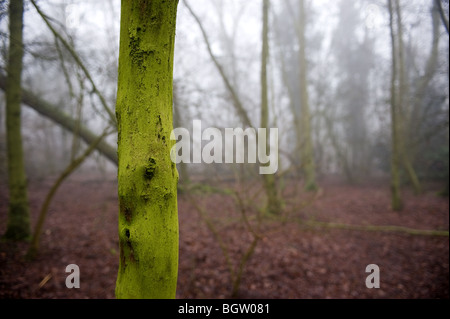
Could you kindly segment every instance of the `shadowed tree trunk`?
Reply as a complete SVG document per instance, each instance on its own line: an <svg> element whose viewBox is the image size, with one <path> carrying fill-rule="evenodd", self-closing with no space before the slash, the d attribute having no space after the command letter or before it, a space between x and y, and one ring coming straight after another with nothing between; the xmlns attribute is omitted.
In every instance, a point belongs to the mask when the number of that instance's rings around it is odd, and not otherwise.
<svg viewBox="0 0 450 319"><path fill-rule="evenodd" d="M7 229L5 235L5 239L18 240L29 239L31 233L29 208L28 201L26 176L25 172L21 131L21 81L23 62L23 0L11 0L9 7L10 38L8 60L8 72L6 84L6 115L8 166L9 186L9 203Z"/></svg>
<svg viewBox="0 0 450 319"><path fill-rule="evenodd" d="M116 298L170 299L176 296L178 264L178 231L177 192L178 172L170 157L170 151L174 143L169 139L173 126L173 67L175 32L178 0L122 0L118 95L116 108L118 127L118 152L119 160L118 175L120 211L119 220L120 263L116 287Z"/></svg>

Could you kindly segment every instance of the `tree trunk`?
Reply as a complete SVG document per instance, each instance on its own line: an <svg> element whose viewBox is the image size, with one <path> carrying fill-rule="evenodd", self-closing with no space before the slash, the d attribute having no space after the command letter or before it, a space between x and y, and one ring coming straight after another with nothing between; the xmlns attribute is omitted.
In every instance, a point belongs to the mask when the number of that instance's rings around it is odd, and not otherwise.
<svg viewBox="0 0 450 319"><path fill-rule="evenodd" d="M415 148L416 143L414 140L423 124L422 121L423 102L426 95L426 91L436 72L439 60L440 27L439 14L438 1L435 1L431 11L432 21L432 29L433 37L431 50L428 58L423 76L421 76L415 88L412 104L411 116L405 128L405 142L403 148L404 165L416 193L421 193L422 189L420 182L412 165L417 151Z"/></svg>
<svg viewBox="0 0 450 319"><path fill-rule="evenodd" d="M398 53L396 39L394 24L395 19L394 14L393 0L388 0L390 19L390 28L392 44L392 68L391 91L391 108L392 142L391 169L391 185L392 207L393 210L398 211L402 209L402 204L400 188L400 177L399 173L400 159L399 141L398 118L399 115L398 110L398 89L396 83L398 75L397 69L398 60L397 55Z"/></svg>
<svg viewBox="0 0 450 319"><path fill-rule="evenodd" d="M270 0L263 0L263 20L262 43L262 51L261 82L261 128L269 129L269 110L268 87L267 67L269 56L269 12ZM267 210L268 214L279 214L281 208L274 175L270 174L271 175L262 175L264 186L268 201ZM266 149L269 149L270 141L267 135L266 138Z"/></svg>
<svg viewBox="0 0 450 319"><path fill-rule="evenodd" d="M236 89L227 75L224 69L212 51L212 48L205 29L202 24L199 18L192 9L187 1L184 3L197 23L203 36L208 52L222 79L232 100L237 113L245 127L254 127ZM263 44L263 56L262 61L263 67L261 72L262 84L262 104L261 108L262 112L262 123L261 128L267 127L269 112L267 92L267 63L269 51L269 44L268 39ZM277 193L275 182L275 177L273 176L262 176L264 187L268 200L268 210L274 213L278 213L280 209L279 197ZM268 32L268 8L269 8L268 3L264 3L264 10L267 10L264 20L267 20L267 24L264 26L267 30L263 30L263 33Z"/></svg>
<svg viewBox="0 0 450 319"><path fill-rule="evenodd" d="M311 129L311 120L309 102L309 97L307 83L307 73L306 46L305 31L306 33L306 22L305 5L304 0L300 0L300 11L299 34L299 47L300 77L301 109L301 121L300 119L302 136L297 137L302 141L301 146L301 158L303 170L305 177L305 190L310 191L314 191L318 189L318 186L316 182L316 178L314 154Z"/></svg>
<svg viewBox="0 0 450 319"><path fill-rule="evenodd" d="M178 231L177 192L178 172L170 157L170 150L174 143L169 138L173 127L173 67L177 6L178 0L122 0L121 27L121 39L119 65L119 78L117 104L119 168L118 174L120 210L119 221L120 263L116 287L116 298L149 298L164 299L175 298L177 282L178 262Z"/></svg>
<svg viewBox="0 0 450 319"><path fill-rule="evenodd" d="M408 86L405 65L405 54L403 37L402 16L399 0L395 0L395 10L397 17L397 43L398 70L399 85L396 105L397 111L397 118L396 118L398 134L398 146L401 160L408 176L417 194L421 193L421 185L410 158L406 149L406 142L407 136L405 122L401 119L404 118L407 112L407 108L406 104L408 92Z"/></svg>
<svg viewBox="0 0 450 319"><path fill-rule="evenodd" d="M330 116L324 112L323 117L325 124L325 129L326 127L328 137L339 161L343 167L344 172L348 182L352 185L355 181L353 176L353 172L351 168L347 157L339 144L338 138L334 131L334 123Z"/></svg>
<svg viewBox="0 0 450 319"><path fill-rule="evenodd" d="M23 0L11 0L9 8L10 32L10 37L8 61L8 72L6 84L6 119L7 135L8 155L9 197L9 204L7 230L5 234L5 239L18 240L29 239L31 233L29 208L28 201L26 175L24 166L24 162L21 129L21 81L23 62Z"/></svg>

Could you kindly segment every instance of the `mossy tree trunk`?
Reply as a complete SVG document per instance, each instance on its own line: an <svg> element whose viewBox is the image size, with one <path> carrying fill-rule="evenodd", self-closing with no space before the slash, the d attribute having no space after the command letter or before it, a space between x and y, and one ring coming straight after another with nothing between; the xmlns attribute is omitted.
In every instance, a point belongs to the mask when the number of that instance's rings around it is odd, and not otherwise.
<svg viewBox="0 0 450 319"><path fill-rule="evenodd" d="M118 155L119 159L118 172L120 210L119 221L120 263L116 287L116 298L173 299L176 294L178 263L178 236L177 189L178 175L175 164L171 162L170 151L173 144L170 139L170 134L173 128L173 63L177 8L178 0L122 0L118 95L116 108L119 135L118 142Z"/></svg>
<svg viewBox="0 0 450 319"><path fill-rule="evenodd" d="M300 118L301 132L302 136L298 136L301 142L301 159L305 180L305 189L308 191L314 191L318 189L318 186L316 180L316 176L313 144L312 139L311 119L309 101L307 68L306 51L306 25L305 2L304 0L300 0L300 17L298 34L299 38L299 47L300 83L301 105L301 120Z"/></svg>
<svg viewBox="0 0 450 319"><path fill-rule="evenodd" d="M8 155L9 197L9 203L7 229L5 236L6 239L17 240L29 239L31 233L29 207L28 203L26 173L25 174L21 129L21 82L23 62L23 0L11 0L9 7L10 38L8 60L8 72L6 84L6 119L7 135Z"/></svg>
<svg viewBox="0 0 450 319"><path fill-rule="evenodd" d="M269 129L269 109L268 86L267 66L269 58L269 14L270 0L263 0L263 19L262 42L262 51L261 82L261 128ZM279 214L281 207L276 185L275 176L272 174L268 175L262 175L264 185L267 196L268 205L267 206L267 212L270 214ZM270 139L266 135L266 149L269 149L270 145Z"/></svg>

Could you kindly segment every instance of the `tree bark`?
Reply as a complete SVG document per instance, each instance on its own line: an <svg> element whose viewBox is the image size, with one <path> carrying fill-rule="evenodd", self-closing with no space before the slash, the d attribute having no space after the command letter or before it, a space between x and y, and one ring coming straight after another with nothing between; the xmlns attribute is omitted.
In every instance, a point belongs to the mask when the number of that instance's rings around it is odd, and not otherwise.
<svg viewBox="0 0 450 319"><path fill-rule="evenodd" d="M407 138L405 122L401 119L404 118L407 111L406 103L408 92L408 86L405 65L405 55L403 35L402 16L399 0L395 0L395 10L397 18L397 49L398 51L396 55L398 58L398 82L399 80L397 99L396 103L397 113L396 123L398 132L398 146L401 160L415 191L417 194L421 193L421 185L410 158L407 154L406 145L406 138Z"/></svg>
<svg viewBox="0 0 450 319"><path fill-rule="evenodd" d="M388 0L388 4L390 17L390 29L392 45L392 68L391 91L391 123L392 127L391 131L392 137L391 172L391 190L392 210L398 211L402 209L402 204L400 186L400 177L399 173L400 159L399 141L398 118L399 114L398 109L398 89L396 83L398 76L398 60L397 56L398 52L397 47L397 41L395 31L395 18L393 0Z"/></svg>
<svg viewBox="0 0 450 319"><path fill-rule="evenodd" d="M177 192L178 172L170 157L170 151L174 143L169 139L173 126L173 67L176 21L178 0L122 0L118 95L116 108L118 127L118 149L119 161L118 174L120 210L119 223L120 263L116 287L116 298L170 299L176 296L178 264L178 229Z"/></svg>
<svg viewBox="0 0 450 319"><path fill-rule="evenodd" d="M26 176L24 164L23 150L21 130L21 83L23 63L23 0L11 0L9 6L10 38L8 60L8 72L6 84L6 111L7 145L8 161L9 203L7 229L5 235L5 239L18 240L29 239L31 233L29 208L28 201Z"/></svg>
<svg viewBox="0 0 450 319"><path fill-rule="evenodd" d="M302 141L301 146L301 158L303 170L305 177L305 190L310 191L314 191L318 189L318 186L316 182L316 178L314 152L312 138L311 121L308 90L307 83L307 77L306 42L306 22L305 5L304 0L300 0L300 12L299 33L298 31L299 39L300 83L301 103L301 120L300 118L302 136L297 137Z"/></svg>
<svg viewBox="0 0 450 319"><path fill-rule="evenodd" d="M409 121L405 127L405 144L403 148L403 156L408 160L403 163L417 194L421 192L421 185L419 180L412 165L417 151L415 148L418 139L420 139L420 132L423 127L423 120L424 116L423 112L424 108L423 104L426 92L436 72L439 60L440 27L438 3L440 3L439 0L435 1L431 11L432 21L432 29L433 37L431 49L426 65L424 73L419 79L414 88L415 89L413 97L411 115Z"/></svg>
<svg viewBox="0 0 450 319"><path fill-rule="evenodd" d="M269 129L269 109L268 86L267 66L269 58L269 12L270 0L263 0L263 25L262 36L261 81L261 128ZM267 206L267 212L270 214L279 214L281 207L276 185L275 177L272 173L271 175L262 175L264 185L267 196L268 205ZM269 149L270 143L268 136L266 136L266 149Z"/></svg>

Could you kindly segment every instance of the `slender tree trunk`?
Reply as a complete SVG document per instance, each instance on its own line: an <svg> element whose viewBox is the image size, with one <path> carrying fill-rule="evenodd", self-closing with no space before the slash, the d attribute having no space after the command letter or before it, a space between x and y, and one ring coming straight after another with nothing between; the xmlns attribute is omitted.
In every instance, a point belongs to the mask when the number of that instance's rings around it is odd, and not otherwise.
<svg viewBox="0 0 450 319"><path fill-rule="evenodd" d="M299 47L300 77L301 109L301 121L300 119L302 135L297 137L302 141L301 154L301 158L305 179L305 189L308 191L314 191L318 189L318 186L316 182L316 178L314 152L312 138L311 120L309 102L309 97L307 83L307 71L306 48L306 41L305 37L306 31L306 22L305 5L304 0L300 0L300 11L299 34Z"/></svg>
<svg viewBox="0 0 450 319"><path fill-rule="evenodd" d="M440 27L440 21L438 5L439 1L434 1L434 3L432 10L431 9L433 37L430 54L427 60L424 74L420 78L415 88L412 105L411 117L405 128L405 142L403 148L403 155L405 158L404 166L413 185L416 193L421 193L422 189L421 184L413 167L412 164L416 155L416 152L414 140L418 131L422 125L422 117L421 112L423 109L423 104L427 89L436 72L439 59Z"/></svg>
<svg viewBox="0 0 450 319"><path fill-rule="evenodd" d="M278 55L278 59L280 63L280 70L284 87L285 87L289 98L289 107L291 111L293 119L293 124L295 132L296 140L296 145L295 149L289 151L295 156L291 156L297 160L291 160L292 164L295 164L296 173L301 173L300 166L295 162L297 162L301 147L299 138L302 134L301 133L300 117L296 109L294 93L294 89L291 85L287 68L285 56L286 56L286 52L283 52L282 45L277 41L282 35L283 31L278 28L275 28L276 34L274 38L276 45L280 50ZM279 26L279 17L273 12L273 16L275 20L275 25Z"/></svg>
<svg viewBox="0 0 450 319"><path fill-rule="evenodd" d="M334 150L337 156L339 161L343 167L344 172L349 183L352 184L356 181L353 176L353 172L351 168L347 157L344 153L336 135L333 128L333 121L328 114L323 114L323 116L328 137L330 140Z"/></svg>
<svg viewBox="0 0 450 319"><path fill-rule="evenodd" d="M236 89L219 61L212 51L212 48L205 29L202 24L199 18L192 9L187 1L184 3L197 23L203 36L208 52L222 79L233 102L235 108L242 122L245 127L254 127L248 114L244 107L242 102ZM263 67L261 72L262 84L262 120L261 128L268 126L269 109L268 105L267 80L267 63L269 52L269 48L268 37L263 44L263 56L262 60ZM264 187L268 200L268 210L274 213L278 213L280 209L280 202L275 183L275 177L273 176L263 176ZM264 19L267 23L263 28L263 33L268 32L268 13L269 5L267 1L264 5L264 10L267 10Z"/></svg>
<svg viewBox="0 0 450 319"><path fill-rule="evenodd" d="M409 139L412 140L417 133L417 129L421 127L423 114L420 112L424 110L423 104L427 89L428 89L431 81L436 73L439 61L439 47L441 35L440 34L440 18L437 3L440 3L440 0L436 0L431 11L432 21L432 43L431 48L424 72L417 82L414 88L414 93L411 119L408 124L408 131ZM408 149L414 149L413 145L408 145ZM413 150L408 153L415 153Z"/></svg>
<svg viewBox="0 0 450 319"><path fill-rule="evenodd" d="M8 62L8 72L6 84L6 125L7 129L8 163L9 189L10 194L8 216L7 230L5 234L5 238L13 240L20 240L29 239L31 232L26 177L24 165L23 149L21 131L21 81L23 62L23 0L11 0L9 7L10 35Z"/></svg>
<svg viewBox="0 0 450 319"><path fill-rule="evenodd" d="M393 210L398 211L402 209L402 204L400 186L400 174L399 176L400 162L399 138L398 119L399 114L398 109L398 89L396 84L398 75L398 67L397 65L398 61L397 54L398 54L396 37L394 23L395 18L394 13L393 0L388 0L390 19L390 28L392 44L392 68L391 91L391 112L392 134L392 144L391 167L391 185L392 207Z"/></svg>
<svg viewBox="0 0 450 319"><path fill-rule="evenodd" d="M268 87L268 83L267 66L269 55L269 40L268 36L269 32L269 12L270 0L263 0L263 17L262 40L262 47L261 70L261 128L268 128L269 122L269 108Z"/></svg>
<svg viewBox="0 0 450 319"><path fill-rule="evenodd" d="M395 10L397 18L397 47L398 53L396 54L398 58L398 76L399 82L397 100L397 116L398 144L401 161L412 184L416 193L421 194L421 185L410 158L406 149L406 143L407 135L405 123L402 119L407 112L407 108L406 104L408 92L408 86L405 65L405 54L403 36L402 15L399 0L395 0Z"/></svg>
<svg viewBox="0 0 450 319"><path fill-rule="evenodd" d="M118 174L120 210L119 221L120 264L116 287L116 298L146 298L166 299L175 298L177 282L178 262L178 234L177 189L178 173L175 165L170 158L170 150L174 143L169 139L173 126L173 65L176 22L178 0L122 0L118 95L116 108L118 127L118 151L119 161Z"/></svg>
<svg viewBox="0 0 450 319"><path fill-rule="evenodd" d="M269 57L269 14L270 0L263 0L263 19L262 42L262 60L261 73L261 123L260 127L267 129L269 128L269 109L268 86L267 66ZM281 208L274 175L262 175L264 185L268 201L267 210L269 214L279 214ZM268 137L266 135L266 149L269 149L270 142Z"/></svg>

